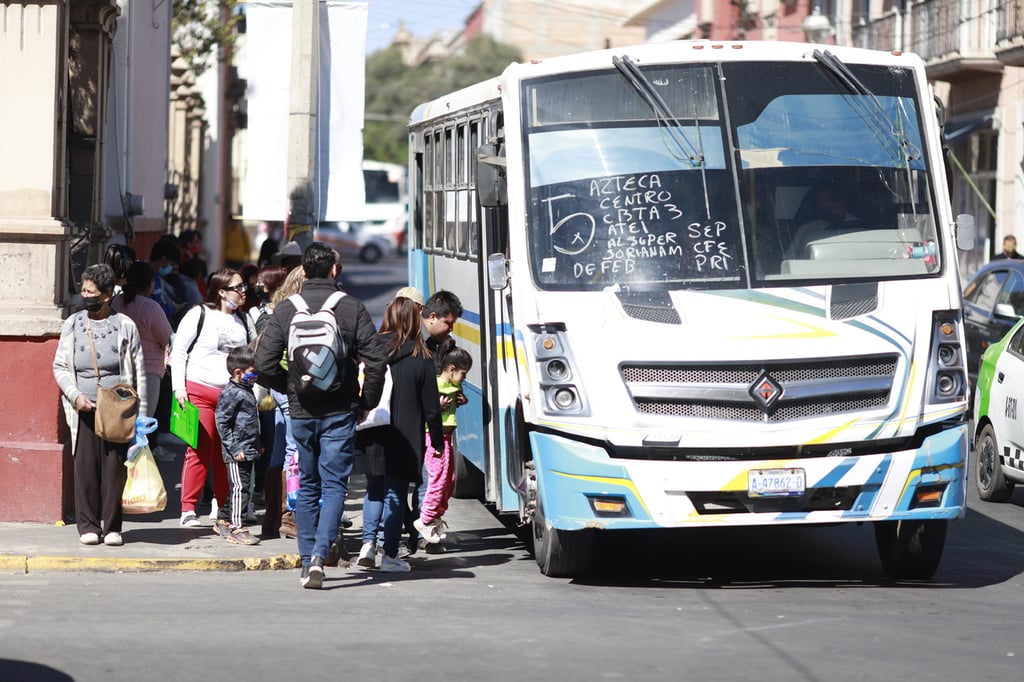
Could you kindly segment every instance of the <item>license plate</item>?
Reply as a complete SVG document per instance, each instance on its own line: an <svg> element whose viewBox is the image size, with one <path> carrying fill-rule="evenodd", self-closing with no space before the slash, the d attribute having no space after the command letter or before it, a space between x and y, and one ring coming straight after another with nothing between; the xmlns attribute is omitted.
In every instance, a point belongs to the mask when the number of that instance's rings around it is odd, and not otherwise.
<svg viewBox="0 0 1024 682"><path fill-rule="evenodd" d="M800 468L787 468L785 469L772 469L752 470L748 471L748 496L753 497L778 497L799 496L804 494L806 486L805 479L805 470Z"/></svg>

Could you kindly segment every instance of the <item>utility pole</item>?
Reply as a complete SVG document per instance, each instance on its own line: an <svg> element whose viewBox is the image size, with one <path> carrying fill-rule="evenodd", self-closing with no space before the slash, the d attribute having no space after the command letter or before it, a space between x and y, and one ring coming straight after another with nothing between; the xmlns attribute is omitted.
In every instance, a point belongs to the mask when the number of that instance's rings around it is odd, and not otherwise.
<svg viewBox="0 0 1024 682"><path fill-rule="evenodd" d="M288 138L287 185L289 204L287 239L298 243L303 250L312 242L312 226L316 223L315 170L318 106L319 0L292 0L292 44Z"/></svg>

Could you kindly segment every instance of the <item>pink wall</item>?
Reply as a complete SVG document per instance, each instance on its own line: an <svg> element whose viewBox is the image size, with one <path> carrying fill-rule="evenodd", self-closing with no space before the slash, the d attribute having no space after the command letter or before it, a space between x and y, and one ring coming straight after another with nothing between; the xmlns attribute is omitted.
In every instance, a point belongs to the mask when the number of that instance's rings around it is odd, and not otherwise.
<svg viewBox="0 0 1024 682"><path fill-rule="evenodd" d="M52 363L57 344L57 337L0 337L0 384L3 388L0 428L0 521L33 521L55 523L73 510L73 477L70 454L61 441L67 441L67 433L57 387L52 375Z"/></svg>

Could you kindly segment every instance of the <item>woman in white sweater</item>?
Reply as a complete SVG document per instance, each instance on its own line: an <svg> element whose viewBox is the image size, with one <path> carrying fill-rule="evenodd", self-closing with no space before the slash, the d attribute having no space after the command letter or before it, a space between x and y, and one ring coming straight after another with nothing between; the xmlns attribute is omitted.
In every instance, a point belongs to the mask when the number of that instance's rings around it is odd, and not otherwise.
<svg viewBox="0 0 1024 682"><path fill-rule="evenodd" d="M173 394L179 403L190 402L198 408L200 425L197 448L187 447L182 475L180 524L185 527L199 527L200 522L195 510L209 471L212 465L214 497L225 501L227 493L226 469L221 463L221 449L214 413L221 390L230 379L226 364L227 353L234 347L247 345L250 339L250 331L242 315L235 313L245 301L245 285L240 274L235 270L223 269L214 273L209 280L205 302L186 313L179 324L171 350L171 373Z"/></svg>

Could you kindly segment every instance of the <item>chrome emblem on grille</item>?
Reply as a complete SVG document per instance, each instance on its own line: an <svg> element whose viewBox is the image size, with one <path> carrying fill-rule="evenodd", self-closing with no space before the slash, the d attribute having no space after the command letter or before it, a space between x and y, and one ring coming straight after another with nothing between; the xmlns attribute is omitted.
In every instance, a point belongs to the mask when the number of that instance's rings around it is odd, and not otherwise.
<svg viewBox="0 0 1024 682"><path fill-rule="evenodd" d="M782 386L776 381L765 370L750 387L749 393L754 400L765 410L770 410L782 396L783 392Z"/></svg>

